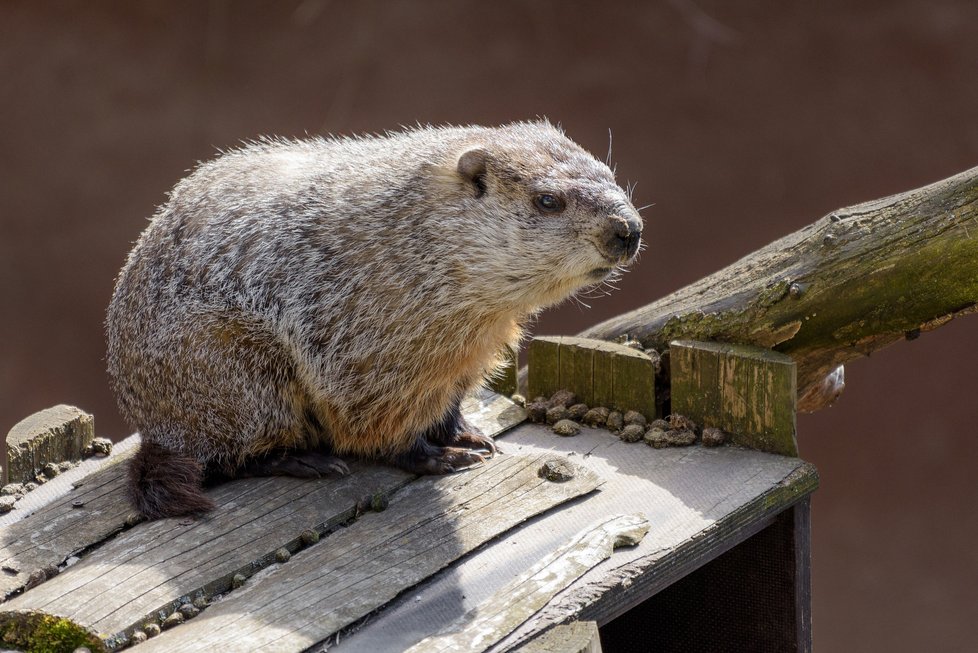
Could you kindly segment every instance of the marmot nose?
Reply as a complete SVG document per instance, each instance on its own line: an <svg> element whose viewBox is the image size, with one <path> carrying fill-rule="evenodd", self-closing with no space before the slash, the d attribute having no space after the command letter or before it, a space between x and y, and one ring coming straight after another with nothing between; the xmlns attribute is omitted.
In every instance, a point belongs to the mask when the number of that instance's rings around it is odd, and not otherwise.
<svg viewBox="0 0 978 653"><path fill-rule="evenodd" d="M609 257L630 259L637 251L641 240L642 224L638 219L628 219L614 214L609 219L605 234L606 253Z"/></svg>

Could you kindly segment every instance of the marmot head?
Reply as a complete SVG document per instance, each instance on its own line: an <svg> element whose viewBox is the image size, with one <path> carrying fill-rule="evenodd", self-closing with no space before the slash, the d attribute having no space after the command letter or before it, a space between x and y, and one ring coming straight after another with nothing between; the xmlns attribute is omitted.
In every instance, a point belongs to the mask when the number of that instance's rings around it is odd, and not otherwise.
<svg viewBox="0 0 978 653"><path fill-rule="evenodd" d="M561 301L582 288L599 284L633 261L640 247L643 222L624 190L616 183L612 170L547 122L517 123L485 132L483 140L475 139L454 155L453 185L467 219L463 220L469 232L460 236L478 246L465 248L480 260L470 261L469 269L481 274L480 285L506 289L506 296L518 303L521 309L532 311Z"/></svg>

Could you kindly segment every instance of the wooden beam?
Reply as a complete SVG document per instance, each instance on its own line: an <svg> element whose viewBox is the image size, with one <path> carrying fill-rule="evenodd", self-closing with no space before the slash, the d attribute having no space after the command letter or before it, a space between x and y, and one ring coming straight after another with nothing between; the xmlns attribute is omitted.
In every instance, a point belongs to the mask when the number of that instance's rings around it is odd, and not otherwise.
<svg viewBox="0 0 978 653"><path fill-rule="evenodd" d="M110 464L76 484L76 489L44 506L28 517L5 527L0 532L0 604L4 598L56 575L69 558L123 529L132 510L125 492L127 461L131 451L127 455L119 456L118 461Z"/></svg>
<svg viewBox="0 0 978 653"><path fill-rule="evenodd" d="M496 376L488 383L488 389L505 397L510 397L518 392L518 355L516 351L508 346L504 346L501 356L506 360L506 366L498 372Z"/></svg>
<svg viewBox="0 0 978 653"><path fill-rule="evenodd" d="M841 389L836 375L833 383L822 383L841 364L943 325L956 316L974 312L978 303L978 167L929 186L830 213L816 222L761 249L710 276L650 304L587 329L580 336L611 340L627 335L662 353L674 339L691 339L752 344L791 355L798 367L799 409L809 412L828 405Z"/></svg>

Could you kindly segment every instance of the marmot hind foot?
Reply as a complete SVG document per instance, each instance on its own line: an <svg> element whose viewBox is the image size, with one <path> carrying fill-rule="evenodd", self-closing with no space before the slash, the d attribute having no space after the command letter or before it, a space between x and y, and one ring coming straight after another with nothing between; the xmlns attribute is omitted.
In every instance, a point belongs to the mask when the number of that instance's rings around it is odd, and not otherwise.
<svg viewBox="0 0 978 653"><path fill-rule="evenodd" d="M420 436L408 451L394 458L392 462L398 467L411 473L425 475L438 475L447 474L473 468L485 463L488 458L492 457L493 452L485 449L475 450L463 447L439 446L432 444ZM484 436L472 436L481 438Z"/></svg>
<svg viewBox="0 0 978 653"><path fill-rule="evenodd" d="M460 401L455 401L440 422L433 425L421 434L420 438L433 445L444 447L469 449L486 457L491 457L498 452L496 445L492 439L482 434L480 430L469 423L461 413Z"/></svg>

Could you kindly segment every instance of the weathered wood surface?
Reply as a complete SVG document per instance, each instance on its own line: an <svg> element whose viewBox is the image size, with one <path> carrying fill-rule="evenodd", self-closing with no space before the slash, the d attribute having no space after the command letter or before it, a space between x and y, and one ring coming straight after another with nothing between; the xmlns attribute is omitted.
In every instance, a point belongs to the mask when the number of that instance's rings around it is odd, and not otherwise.
<svg viewBox="0 0 978 653"><path fill-rule="evenodd" d="M318 643L343 650L402 650L446 627L531 568L589 524L620 513L643 513L653 527L637 547L621 550L586 573L490 650L509 650L554 625L574 619L594 619L602 623L762 528L780 511L812 490L817 480L813 470L799 460L731 447L655 450L643 444L626 444L607 431L585 428L579 436L560 439L543 426L523 424L500 441L504 453L535 457L563 456L609 480L600 492L532 520L483 547L478 545L527 509L513 494L527 490L526 480L507 485L483 476L516 456L502 455L484 468L449 477L417 480L393 495L390 508L384 513L369 513L314 545L296 552L288 562L271 564L206 609L201 615L139 646L164 650L187 650L183 644L203 633L199 650L251 650L248 627L268 639L269 650L297 650ZM201 567L226 570L236 556L254 559L254 567L245 562L247 574L269 561L257 550L274 551L272 538L250 545L273 532L287 544L293 540L301 525L255 515L267 523L251 532L245 522L231 534L210 530L216 521L170 521L168 532L159 524L141 524L105 542L107 535L58 576L0 606L0 612L21 605L62 610L110 625L116 592L135 592L129 603L143 611L157 599L163 613L199 593L223 587L227 577L208 587L200 577L188 583ZM395 513L400 501L409 501L415 486L443 482L445 503L435 506L429 497L413 499L434 512L418 529L445 527L444 536L424 535ZM469 417L485 430L523 418L510 402L485 395ZM290 479L249 479L217 487L211 491L244 492L267 482L276 488L261 500L270 501L285 488L318 484ZM371 532L390 535L376 550L398 559L392 568L365 552L364 543ZM354 623L331 636L322 634L387 602L384 609L364 623ZM77 493L97 487L89 482L39 511L69 508ZM390 569L408 570L399 581L423 582L389 602L397 592ZM105 520L102 510L88 519L104 525L122 524L122 514ZM132 554L139 547L143 555L158 558L148 572ZM470 494L469 510L450 508L464 491ZM442 572L423 580L434 568L464 556ZM35 522L37 534L45 532L36 515L20 523ZM143 616L158 621L164 615L135 614L135 626ZM330 604L320 599L326 591L334 591ZM483 487L465 489L478 476ZM500 491L510 498L491 502ZM282 511L293 508L282 496ZM169 590L154 596L157 585ZM118 490L107 494L121 500Z"/></svg>
<svg viewBox="0 0 978 653"><path fill-rule="evenodd" d="M913 339L922 332L939 327L956 316L974 312L978 296L978 167L925 187L830 213L815 223L769 245L706 278L650 304L587 329L581 336L611 340L625 336L638 339L646 347L663 351L672 340L686 338L758 345L790 355L798 365L799 410L812 411L831 403L838 384L821 382L838 366L903 339Z"/></svg>
<svg viewBox="0 0 978 653"><path fill-rule="evenodd" d="M110 462L97 472L76 482L77 488L53 499L48 504L35 510L30 516L5 526L0 531L0 605L4 598L28 585L34 585L52 575L72 557L123 529L131 508L125 495L125 463L133 449L121 448L122 453L113 452ZM54 486L69 484L67 474L43 486L34 492L52 492ZM22 502L33 499L31 492Z"/></svg>
<svg viewBox="0 0 978 653"><path fill-rule="evenodd" d="M467 421L488 436L495 436L516 426L526 420L527 414L524 408L515 404L506 397L497 394L489 390L480 390L464 398L460 407Z"/></svg>
<svg viewBox="0 0 978 653"><path fill-rule="evenodd" d="M602 624L771 523L775 515L813 491L818 481L813 468L800 460L736 447L705 448L701 446L655 449L641 443L627 444L605 430L585 428L576 437L557 437L545 426L525 423L499 439L503 451L522 454L547 453L568 456L607 479L600 492L529 523L470 555L392 603L359 632L345 635L331 652L402 650L444 629L467 612L485 603L493 594L572 538L584 525L597 522L615 514L643 514L652 526L638 547L622 549L586 573L490 651L508 650L551 626L575 619L595 620Z"/></svg>
<svg viewBox="0 0 978 653"><path fill-rule="evenodd" d="M600 482L596 474L582 467L566 482L552 482L539 477L539 469L552 455L541 453L525 456L498 456L484 466L455 476L420 478L393 496L386 512L365 515L353 525L296 554L288 563L268 569L249 580L247 584L207 609L200 617L150 640L141 647L147 651L212 651L230 648L253 651L295 651L313 645L369 613L463 555L518 524L561 503L594 490Z"/></svg>
<svg viewBox="0 0 978 653"><path fill-rule="evenodd" d="M80 461L84 448L94 439L94 420L93 416L73 406L61 404L35 413L20 421L8 432L6 440L7 458L7 473L5 482L31 482L46 462Z"/></svg>
<svg viewBox="0 0 978 653"><path fill-rule="evenodd" d="M527 399L532 400L539 396L550 397L556 390L565 389L573 391L583 403L593 406L603 406L624 411L635 410L652 419L656 417L655 370L653 362L647 354L619 344L591 339L555 336L533 338L528 347Z"/></svg>
<svg viewBox="0 0 978 653"><path fill-rule="evenodd" d="M409 649L407 653L448 652L467 653L480 653L496 643L539 610L558 593L600 562L611 556L614 549L623 546L635 546L647 534L650 524L641 515L618 515L586 529L508 584L483 603L447 628L448 632L424 639Z"/></svg>
<svg viewBox="0 0 978 653"><path fill-rule="evenodd" d="M602 653L602 650L597 623L593 621L575 621L570 623L553 627L544 634L519 648L517 653Z"/></svg>
<svg viewBox="0 0 978 653"><path fill-rule="evenodd" d="M262 478L228 482L207 493L218 507L202 519L177 518L141 523L107 542L56 577L0 606L0 624L8 612L35 610L67 619L87 629L107 636L109 646L123 640L145 621L157 622L156 613L170 614L184 600L227 591L236 572L249 576L273 562L275 551L283 546L293 552L300 548L302 530L311 529L323 534L356 516L358 504L379 493L392 494L415 477L394 468L351 464L351 475L332 479Z"/></svg>
<svg viewBox="0 0 978 653"><path fill-rule="evenodd" d="M30 516L16 521L13 513L0 518L0 560L0 603L9 596L54 575L67 561L88 548L123 530L132 510L125 493L126 462L139 442L135 435L116 445L110 460L104 464L98 460L86 461L78 471L98 466L102 468L81 480L75 469L58 477L21 499L15 512L33 510ZM486 434L492 436L525 420L525 411L508 400L490 392L482 392L465 399L463 410L469 420ZM269 479L250 479L238 482L245 485L241 492L263 493L279 482ZM398 472L389 485L376 485L377 492L401 486L409 476ZM218 502L228 490L222 487L212 490ZM322 515L322 523L329 521L335 514ZM171 601L179 597L178 593L166 600ZM351 506L343 505L341 514ZM385 472L376 478L388 478ZM331 483L328 479L316 483Z"/></svg>
<svg viewBox="0 0 978 653"><path fill-rule="evenodd" d="M729 433L734 444L788 456L798 456L796 436L796 367L791 357L759 347L723 343L680 340L670 343L671 402L672 412L686 416L702 426L720 428Z"/></svg>
<svg viewBox="0 0 978 653"><path fill-rule="evenodd" d="M94 455L82 461L75 466L29 492L16 502L14 510L0 516L0 534L8 526L28 517L60 498L70 493L87 482L87 478L100 471L113 465L123 457L129 455L131 449L138 445L138 438L126 438L113 446L110 455Z"/></svg>

